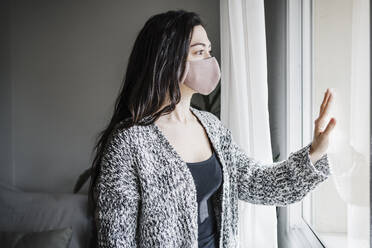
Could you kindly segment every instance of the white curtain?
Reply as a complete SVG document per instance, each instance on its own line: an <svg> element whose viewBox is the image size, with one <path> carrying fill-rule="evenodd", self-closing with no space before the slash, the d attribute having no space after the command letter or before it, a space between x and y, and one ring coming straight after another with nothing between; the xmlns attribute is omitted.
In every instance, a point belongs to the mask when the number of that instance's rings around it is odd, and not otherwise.
<svg viewBox="0 0 372 248"><path fill-rule="evenodd" d="M236 141L248 154L256 159L269 163L273 163L272 156L269 123L267 74L266 45L264 6L264 0L220 0L221 32L221 120L231 131ZM272 248L277 247L277 223L275 206L254 205L243 201L239 201L239 248Z"/></svg>

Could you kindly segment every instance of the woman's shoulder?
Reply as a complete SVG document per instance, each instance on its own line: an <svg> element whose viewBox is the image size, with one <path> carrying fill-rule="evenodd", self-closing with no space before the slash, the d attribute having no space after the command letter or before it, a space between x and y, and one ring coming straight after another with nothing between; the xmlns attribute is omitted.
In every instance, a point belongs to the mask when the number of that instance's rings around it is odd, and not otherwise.
<svg viewBox="0 0 372 248"><path fill-rule="evenodd" d="M156 130L153 124L143 125L135 124L129 127L128 127L121 122L116 125L111 135L116 137L116 138L122 146L129 146L137 150L142 148L148 146L148 144L153 142L157 142Z"/></svg>
<svg viewBox="0 0 372 248"><path fill-rule="evenodd" d="M137 130L137 126L125 127L122 122L118 122L114 127L110 133L109 137L108 138L108 142L107 142L109 147L124 148L133 148L137 142L139 136L135 134L139 131Z"/></svg>

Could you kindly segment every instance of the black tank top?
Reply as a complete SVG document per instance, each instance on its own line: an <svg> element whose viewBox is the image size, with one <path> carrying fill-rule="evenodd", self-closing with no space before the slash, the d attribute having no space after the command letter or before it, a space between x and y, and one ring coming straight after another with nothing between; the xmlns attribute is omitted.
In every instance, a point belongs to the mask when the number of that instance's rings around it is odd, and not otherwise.
<svg viewBox="0 0 372 248"><path fill-rule="evenodd" d="M219 161L216 156L214 150L212 155L209 159L199 162L191 163L187 163L188 167L192 173L195 183L197 191L198 211L198 248L218 248L218 238L217 227L214 212L212 198L211 196L217 191L220 186L222 182L222 172Z"/></svg>

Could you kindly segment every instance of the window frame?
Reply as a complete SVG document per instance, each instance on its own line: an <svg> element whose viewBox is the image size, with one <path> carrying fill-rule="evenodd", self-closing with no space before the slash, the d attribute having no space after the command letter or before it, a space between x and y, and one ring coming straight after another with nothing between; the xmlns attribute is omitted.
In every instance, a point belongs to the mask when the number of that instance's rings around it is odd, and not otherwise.
<svg viewBox="0 0 372 248"><path fill-rule="evenodd" d="M295 151L312 141L314 121L312 118L314 97L313 70L313 0L287 0L287 11L286 15L287 19L286 50L286 142L286 154L292 151ZM312 202L312 191L301 201L278 209L278 232L284 242L285 247L323 248L325 246L317 236L311 226L313 213ZM309 224L304 218L305 214L310 220Z"/></svg>

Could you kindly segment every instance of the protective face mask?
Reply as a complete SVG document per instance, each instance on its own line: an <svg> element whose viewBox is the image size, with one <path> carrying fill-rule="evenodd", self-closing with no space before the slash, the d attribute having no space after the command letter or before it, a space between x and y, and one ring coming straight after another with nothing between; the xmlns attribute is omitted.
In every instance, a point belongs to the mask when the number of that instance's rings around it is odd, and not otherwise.
<svg viewBox="0 0 372 248"><path fill-rule="evenodd" d="M219 65L217 60L213 57L208 57L210 58L200 60L190 61L186 61L186 65L185 72L180 82L181 84L183 83L196 91L201 94L206 95L210 94L216 87L220 79L221 74Z"/></svg>

